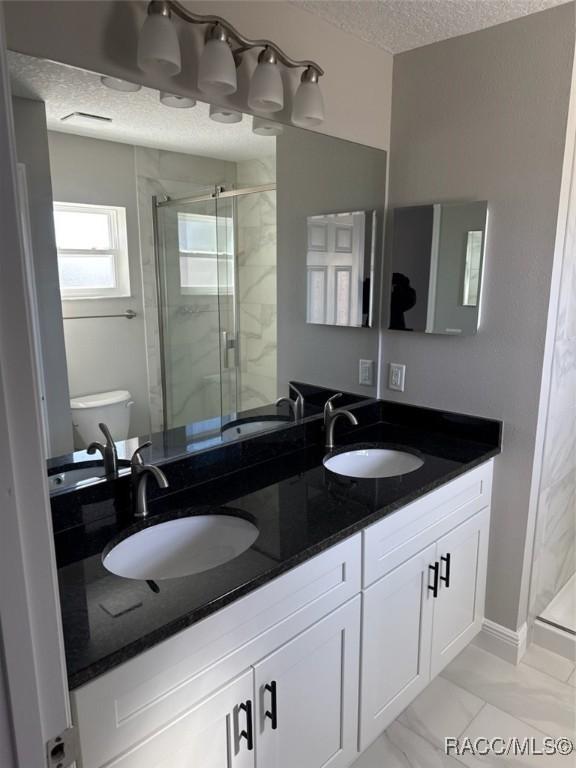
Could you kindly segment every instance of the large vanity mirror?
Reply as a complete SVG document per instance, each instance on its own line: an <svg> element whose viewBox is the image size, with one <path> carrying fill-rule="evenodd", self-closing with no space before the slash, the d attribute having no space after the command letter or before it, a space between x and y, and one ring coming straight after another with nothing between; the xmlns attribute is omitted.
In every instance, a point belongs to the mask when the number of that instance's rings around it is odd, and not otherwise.
<svg viewBox="0 0 576 768"><path fill-rule="evenodd" d="M488 209L486 201L447 203L394 208L393 213L391 238L392 246L392 269L389 330L394 330L468 336L477 333L480 317L480 305Z"/></svg>
<svg viewBox="0 0 576 768"><path fill-rule="evenodd" d="M249 417L253 431L285 425L294 415L286 405L274 406L277 398L288 395L291 380L372 396L376 389L358 384L358 360L377 360L377 330L369 327L375 315L381 260L387 153L383 151L109 78L85 70L9 52L29 278L41 382L47 456L62 456L100 439L99 420L109 423L116 441L180 429L185 440L209 446L247 433L237 425ZM341 267L330 266L332 290L326 287L323 320L312 320L317 277L311 277L310 246L316 224L333 233Z"/></svg>

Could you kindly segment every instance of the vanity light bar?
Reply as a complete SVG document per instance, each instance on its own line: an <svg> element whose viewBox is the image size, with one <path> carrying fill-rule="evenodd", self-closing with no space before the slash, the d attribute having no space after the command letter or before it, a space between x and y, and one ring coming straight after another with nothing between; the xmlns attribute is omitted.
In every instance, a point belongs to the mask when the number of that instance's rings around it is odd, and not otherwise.
<svg viewBox="0 0 576 768"><path fill-rule="evenodd" d="M248 105L255 111L267 114L283 109L284 99L282 80L279 65L289 69L304 69L301 82L295 95L292 112L292 119L295 124L307 127L319 124L324 118L324 105L318 82L324 71L315 61L293 59L271 40L247 38L222 17L211 14L196 14L176 0L153 0L149 3L147 18L141 30L138 46L138 65L142 70L166 76L175 76L181 71L182 61L177 31L172 21L173 14L188 23L207 26L205 45L198 64L198 85L201 91L210 96L219 97L237 92L237 68L245 52L255 49L261 49L249 89Z"/></svg>
<svg viewBox="0 0 576 768"><path fill-rule="evenodd" d="M229 41L235 42L234 53L237 57L246 51L256 48L270 49L274 51L278 60L285 66L289 68L306 68L310 67L316 70L319 76L324 75L324 70L315 62L311 60L296 60L287 55L280 47L270 40L264 39L253 40L242 35L235 27L220 16L208 14L208 15L197 14L189 10L181 3L176 0L152 0L148 9L148 13L161 13L165 15L171 11L177 16L186 21L197 24L207 24L213 26L219 26L225 30Z"/></svg>

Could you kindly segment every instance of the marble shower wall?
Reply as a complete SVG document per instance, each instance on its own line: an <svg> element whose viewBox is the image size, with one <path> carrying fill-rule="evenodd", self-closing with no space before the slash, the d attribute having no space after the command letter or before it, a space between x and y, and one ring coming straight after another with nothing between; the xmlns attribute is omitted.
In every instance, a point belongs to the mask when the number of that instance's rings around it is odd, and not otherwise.
<svg viewBox="0 0 576 768"><path fill-rule="evenodd" d="M237 256L239 342L239 363L238 410L244 410L271 403L278 395L277 388L277 300L276 267L277 259L276 192L263 192L237 198L236 252ZM267 184L276 182L276 166L275 155L265 158L237 163L237 187Z"/></svg>
<svg viewBox="0 0 576 768"><path fill-rule="evenodd" d="M218 297L214 295L186 295L179 290L179 271L176 208L164 208L161 213L163 219L167 260L165 272L166 284L165 308L166 404L170 428L219 415L220 408L219 333L219 312ZM163 402L161 376L161 356L152 209L152 196L163 199L167 195L173 198L188 197L202 194L218 183L229 187L236 182L236 164L215 159L136 147L136 163L144 307L152 431L163 430ZM204 203L183 209L201 213L215 213L213 203Z"/></svg>
<svg viewBox="0 0 576 768"><path fill-rule="evenodd" d="M559 306L553 354L553 362L547 419L545 444L534 551L534 561L530 613L537 617L576 571L576 211L572 211L563 262Z"/></svg>

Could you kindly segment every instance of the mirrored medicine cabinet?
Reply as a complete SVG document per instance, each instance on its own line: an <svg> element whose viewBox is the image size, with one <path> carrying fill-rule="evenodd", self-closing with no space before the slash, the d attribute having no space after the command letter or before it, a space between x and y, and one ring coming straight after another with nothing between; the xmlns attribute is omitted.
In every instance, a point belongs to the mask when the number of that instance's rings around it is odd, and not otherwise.
<svg viewBox="0 0 576 768"><path fill-rule="evenodd" d="M444 203L394 208L392 216L390 301L389 330L467 336L476 334L479 326L488 210L487 201L461 203Z"/></svg>

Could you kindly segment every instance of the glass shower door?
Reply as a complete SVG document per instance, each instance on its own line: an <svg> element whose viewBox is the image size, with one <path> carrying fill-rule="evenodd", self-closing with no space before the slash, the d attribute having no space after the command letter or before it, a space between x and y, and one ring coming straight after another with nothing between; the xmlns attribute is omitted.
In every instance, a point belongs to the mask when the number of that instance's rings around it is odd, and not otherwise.
<svg viewBox="0 0 576 768"><path fill-rule="evenodd" d="M213 190L206 195L193 200L169 201L157 204L157 262L159 306L160 347L163 390L164 429L206 422L204 432L216 428L229 413L236 410L234 233L233 221L226 208L219 210Z"/></svg>

